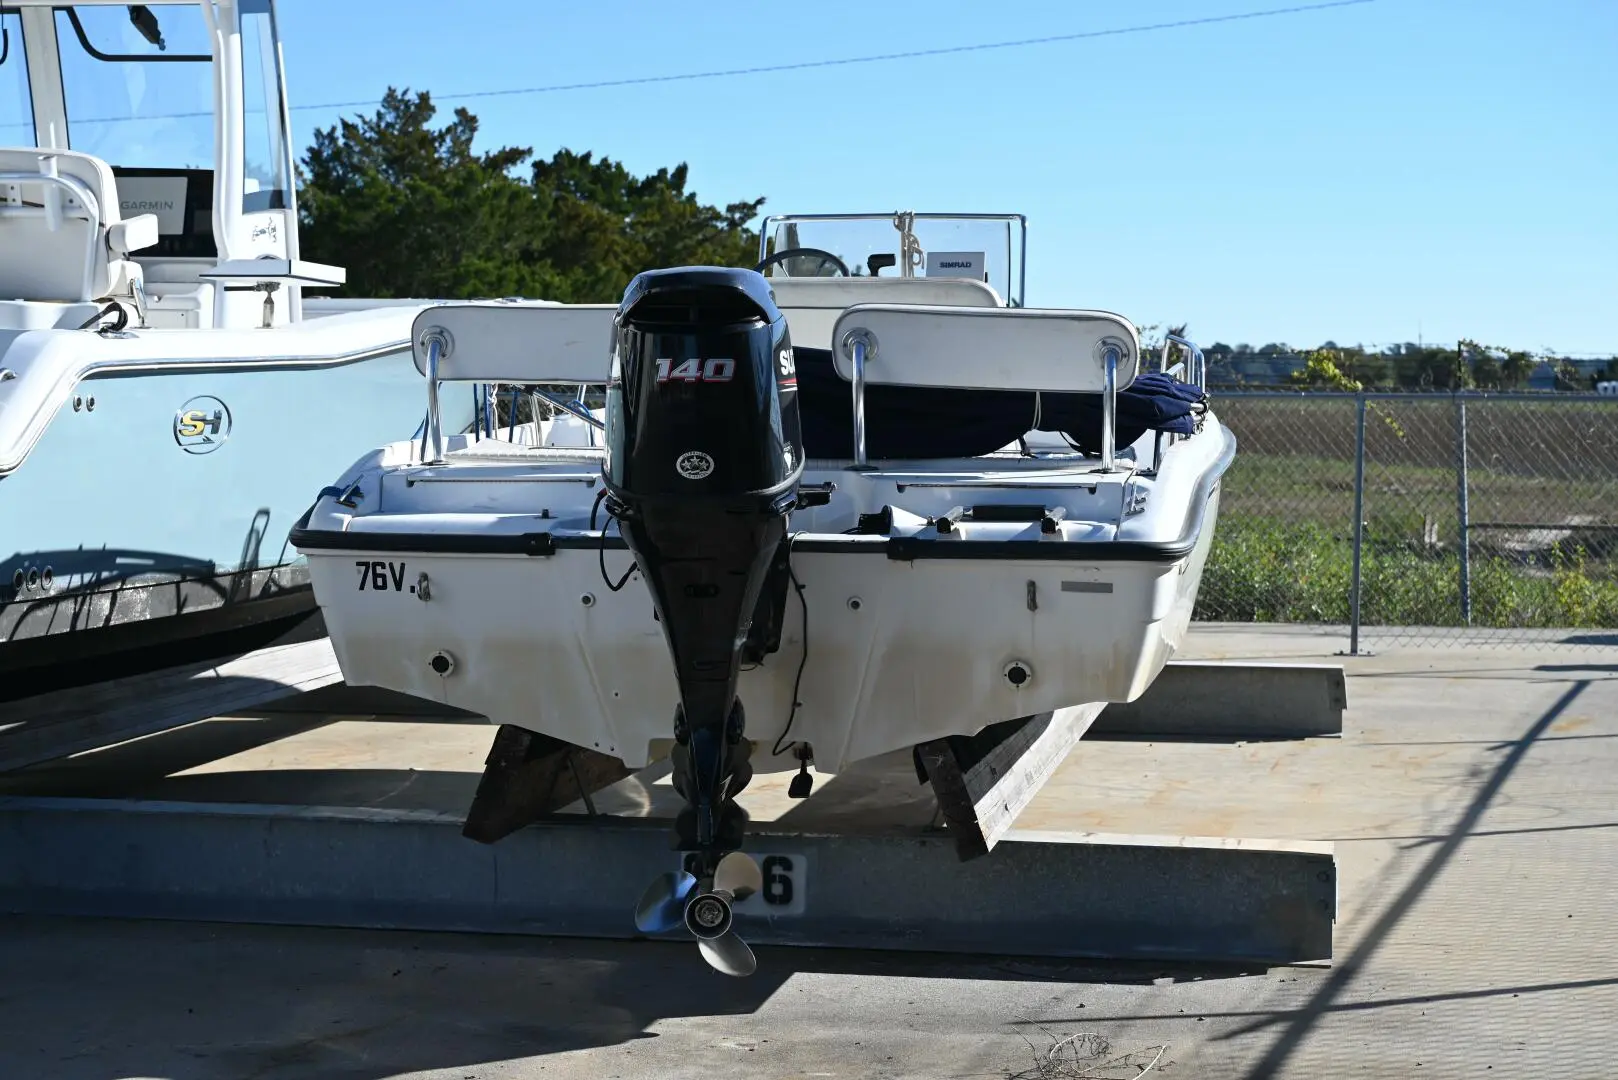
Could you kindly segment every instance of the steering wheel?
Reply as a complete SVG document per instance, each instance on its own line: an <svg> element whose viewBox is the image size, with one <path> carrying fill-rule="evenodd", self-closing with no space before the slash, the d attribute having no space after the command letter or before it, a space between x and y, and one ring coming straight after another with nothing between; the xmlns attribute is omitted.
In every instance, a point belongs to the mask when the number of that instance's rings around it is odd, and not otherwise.
<svg viewBox="0 0 1618 1080"><path fill-rule="evenodd" d="M760 261L754 268L756 272L762 273L770 266L790 258L805 257L817 257L823 265L828 263L832 265L845 277L851 276L847 265L833 253L821 249L809 247L800 247L780 250Z"/></svg>

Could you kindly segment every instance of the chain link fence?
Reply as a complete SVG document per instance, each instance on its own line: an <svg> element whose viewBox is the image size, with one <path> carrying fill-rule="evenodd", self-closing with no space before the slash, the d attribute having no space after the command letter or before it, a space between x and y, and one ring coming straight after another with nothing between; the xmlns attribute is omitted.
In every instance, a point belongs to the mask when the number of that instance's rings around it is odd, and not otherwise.
<svg viewBox="0 0 1618 1080"><path fill-rule="evenodd" d="M1375 645L1453 643L1618 645L1618 399L1598 395L1218 392L1213 407L1238 438L1237 455L1223 485L1220 519L1194 616L1199 620L1321 624L1343 627L1348 652L1362 652Z"/></svg>

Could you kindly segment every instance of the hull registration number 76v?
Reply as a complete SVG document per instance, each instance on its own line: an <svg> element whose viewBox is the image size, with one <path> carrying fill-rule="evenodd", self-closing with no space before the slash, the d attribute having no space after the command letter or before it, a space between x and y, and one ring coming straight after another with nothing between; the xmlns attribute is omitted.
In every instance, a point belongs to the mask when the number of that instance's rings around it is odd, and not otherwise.
<svg viewBox="0 0 1618 1080"><path fill-rule="evenodd" d="M382 560L356 560L355 564L358 571L358 590L363 591L407 591L412 594L417 591L415 585L405 586L406 563L402 562L393 562Z"/></svg>

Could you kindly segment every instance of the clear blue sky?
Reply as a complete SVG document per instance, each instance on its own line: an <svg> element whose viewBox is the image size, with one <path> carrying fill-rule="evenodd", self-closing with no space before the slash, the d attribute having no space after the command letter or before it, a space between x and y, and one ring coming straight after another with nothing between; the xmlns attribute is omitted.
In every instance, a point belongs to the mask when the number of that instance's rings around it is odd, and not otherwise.
<svg viewBox="0 0 1618 1080"><path fill-rule="evenodd" d="M479 116L486 144L594 150L641 172L688 161L695 190L713 203L765 195L767 211L972 210L1023 212L1030 218L1028 303L1115 309L1143 324L1185 320L1198 340L1236 344L1474 340L1565 354L1618 353L1618 0L1382 0L1325 10L1084 40L886 62L639 86L461 99L462 93L850 57L1082 32L1294 6L1311 0L816 0L812 3L490 0L427 4L408 0L280 0L298 144L348 110L300 106L377 99L388 85L426 90Z"/></svg>

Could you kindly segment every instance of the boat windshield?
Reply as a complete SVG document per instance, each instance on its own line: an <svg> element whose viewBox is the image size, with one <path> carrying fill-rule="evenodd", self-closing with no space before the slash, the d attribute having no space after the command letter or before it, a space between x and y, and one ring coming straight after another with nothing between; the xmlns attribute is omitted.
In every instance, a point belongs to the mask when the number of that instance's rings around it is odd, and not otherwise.
<svg viewBox="0 0 1618 1080"><path fill-rule="evenodd" d="M56 29L67 117L66 145L120 167L211 170L214 163L214 102L209 29L201 5L191 2L126 6L88 5L56 7Z"/></svg>
<svg viewBox="0 0 1618 1080"><path fill-rule="evenodd" d="M22 42L22 28L18 13L0 7L0 145L32 145L34 141L32 102Z"/></svg>
<svg viewBox="0 0 1618 1080"><path fill-rule="evenodd" d="M764 272L773 277L836 276L861 276L970 277L986 282L1011 306L1023 306L1025 225L1022 215L890 213L878 214L790 215L766 218L761 233L761 259L796 249L811 249L771 264Z"/></svg>

